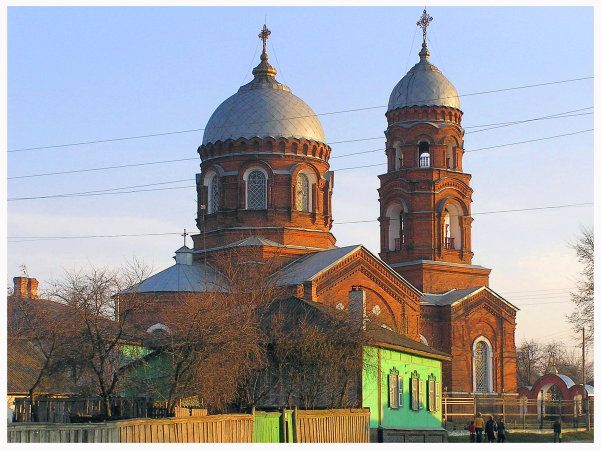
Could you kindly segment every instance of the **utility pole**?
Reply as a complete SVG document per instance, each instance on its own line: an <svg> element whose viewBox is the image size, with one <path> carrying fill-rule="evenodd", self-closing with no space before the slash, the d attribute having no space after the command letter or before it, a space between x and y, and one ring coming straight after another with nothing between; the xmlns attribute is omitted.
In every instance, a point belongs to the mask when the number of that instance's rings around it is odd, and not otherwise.
<svg viewBox="0 0 601 450"><path fill-rule="evenodd" d="M590 432L590 400L587 392L585 386L586 382L585 367L585 329L583 326L582 331L582 382L583 394L586 395L586 430ZM584 402L584 397L583 400Z"/></svg>

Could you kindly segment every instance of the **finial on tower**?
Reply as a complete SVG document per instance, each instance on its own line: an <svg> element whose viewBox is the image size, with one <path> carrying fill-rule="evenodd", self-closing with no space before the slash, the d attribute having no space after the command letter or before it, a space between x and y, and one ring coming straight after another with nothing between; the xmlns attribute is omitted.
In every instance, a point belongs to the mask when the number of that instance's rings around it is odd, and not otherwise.
<svg viewBox="0 0 601 450"><path fill-rule="evenodd" d="M260 57L261 62L258 66L254 68L252 72L255 77L260 76L265 76L274 77L277 73L276 69L271 66L268 62L268 56L266 48L267 42L271 32L267 27L265 23L262 29L258 36L262 40L263 46L262 53Z"/></svg>
<svg viewBox="0 0 601 450"><path fill-rule="evenodd" d="M181 233L181 235L183 238L184 244L184 248L186 245L186 239L189 234L185 228L182 235Z"/></svg>

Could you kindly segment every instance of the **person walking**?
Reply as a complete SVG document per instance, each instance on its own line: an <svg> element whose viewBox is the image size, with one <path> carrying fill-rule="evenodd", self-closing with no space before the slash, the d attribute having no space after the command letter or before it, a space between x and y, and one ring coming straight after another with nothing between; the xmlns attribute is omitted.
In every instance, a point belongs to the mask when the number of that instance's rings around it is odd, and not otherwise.
<svg viewBox="0 0 601 450"><path fill-rule="evenodd" d="M495 431L497 430L497 426L492 415L490 415L485 425L485 431L487 438L487 442L492 443L490 442L495 442Z"/></svg>
<svg viewBox="0 0 601 450"><path fill-rule="evenodd" d="M470 442L475 442L476 440L476 433L474 424L474 420L471 420L467 428L468 432L469 430Z"/></svg>
<svg viewBox="0 0 601 450"><path fill-rule="evenodd" d="M503 416L501 416L498 421L497 424L497 442L501 443L506 441L506 429Z"/></svg>
<svg viewBox="0 0 601 450"><path fill-rule="evenodd" d="M557 418L553 424L554 438L554 442L557 443L561 443L561 423L559 418Z"/></svg>
<svg viewBox="0 0 601 450"><path fill-rule="evenodd" d="M484 427L484 421L480 412L478 412L474 420L474 425L476 437L476 442L482 442L482 435Z"/></svg>

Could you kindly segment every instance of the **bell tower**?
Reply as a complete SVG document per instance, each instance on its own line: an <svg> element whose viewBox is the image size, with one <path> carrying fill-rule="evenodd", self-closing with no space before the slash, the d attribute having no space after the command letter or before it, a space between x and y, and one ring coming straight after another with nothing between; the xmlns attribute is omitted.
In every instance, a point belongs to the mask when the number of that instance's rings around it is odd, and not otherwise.
<svg viewBox="0 0 601 450"><path fill-rule="evenodd" d="M381 258L423 292L438 293L456 289L488 285L489 268L472 265L471 230L472 219L471 214L472 190L470 186L471 175L464 172L462 167L464 130L461 126L462 113L458 94L451 82L429 61L430 53L427 46L427 29L432 19L425 10L416 25L422 28L423 40L418 62L400 81L392 91L386 115L388 124L386 135L387 172L381 175L379 192L380 210Z"/></svg>

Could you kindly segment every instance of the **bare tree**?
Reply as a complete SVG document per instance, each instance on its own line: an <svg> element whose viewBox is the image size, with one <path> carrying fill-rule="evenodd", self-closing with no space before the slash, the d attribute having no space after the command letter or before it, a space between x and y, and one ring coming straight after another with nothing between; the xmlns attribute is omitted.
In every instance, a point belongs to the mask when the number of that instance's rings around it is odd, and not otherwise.
<svg viewBox="0 0 601 450"><path fill-rule="evenodd" d="M530 386L540 375L540 365L543 355L542 349L540 344L533 340L526 341L517 348L516 351L518 374L518 383L522 386Z"/></svg>
<svg viewBox="0 0 601 450"><path fill-rule="evenodd" d="M141 339L132 327L131 320L138 308L144 308L144 300L122 304L115 300L120 292L136 283L147 273L137 263L137 270L131 271L132 266L115 269L91 267L81 271L66 272L62 279L52 281L48 290L49 298L69 306L71 311L70 326L65 329L70 346L66 357L69 364L80 369L89 375L103 401L103 412L108 418L113 416L110 399L116 392L124 378L120 348L124 345L130 344L138 346L142 345Z"/></svg>
<svg viewBox="0 0 601 450"><path fill-rule="evenodd" d="M575 250L579 261L583 266L580 279L577 283L575 292L571 293L571 299L575 306L575 310L568 316L568 320L572 323L576 331L580 332L583 327L586 331L587 339L594 340L594 236L592 228L583 228L582 235L576 243L571 244L571 248Z"/></svg>

